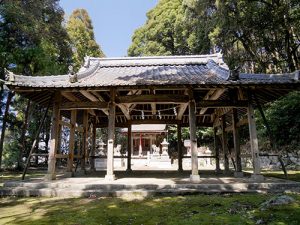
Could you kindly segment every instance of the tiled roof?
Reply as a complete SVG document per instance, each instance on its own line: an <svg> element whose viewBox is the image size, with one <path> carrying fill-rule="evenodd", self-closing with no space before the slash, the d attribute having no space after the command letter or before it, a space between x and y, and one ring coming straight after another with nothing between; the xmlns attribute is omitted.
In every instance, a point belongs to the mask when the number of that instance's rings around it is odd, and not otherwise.
<svg viewBox="0 0 300 225"><path fill-rule="evenodd" d="M9 79L5 82L9 86L46 88L59 87L99 87L122 86L151 85L198 85L239 84L263 84L292 83L299 82L299 73L284 74L278 75L254 74L239 74L239 79L235 80L231 79L230 72L227 67L223 62L220 54L212 55L184 56L137 57L109 58L91 58L87 57L85 64L76 75L41 76L34 77L10 74Z"/></svg>

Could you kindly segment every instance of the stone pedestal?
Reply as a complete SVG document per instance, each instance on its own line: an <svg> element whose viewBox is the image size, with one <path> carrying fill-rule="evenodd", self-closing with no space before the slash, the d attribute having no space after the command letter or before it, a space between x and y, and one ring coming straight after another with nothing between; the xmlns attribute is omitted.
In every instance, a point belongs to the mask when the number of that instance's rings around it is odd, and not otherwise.
<svg viewBox="0 0 300 225"><path fill-rule="evenodd" d="M200 180L200 176L198 175L190 175L190 181L193 182L199 182Z"/></svg>
<svg viewBox="0 0 300 225"><path fill-rule="evenodd" d="M49 174L49 173L45 175L44 178L45 181L51 181L56 179L56 174L55 173Z"/></svg>
<svg viewBox="0 0 300 225"><path fill-rule="evenodd" d="M112 181L116 180L116 179L115 175L105 175L105 180L108 181Z"/></svg>
<svg viewBox="0 0 300 225"><path fill-rule="evenodd" d="M250 178L251 181L254 182L263 182L265 179L263 175L257 174L252 174Z"/></svg>
<svg viewBox="0 0 300 225"><path fill-rule="evenodd" d="M237 178L243 178L244 176L243 172L239 172L235 171L234 173L234 177Z"/></svg>

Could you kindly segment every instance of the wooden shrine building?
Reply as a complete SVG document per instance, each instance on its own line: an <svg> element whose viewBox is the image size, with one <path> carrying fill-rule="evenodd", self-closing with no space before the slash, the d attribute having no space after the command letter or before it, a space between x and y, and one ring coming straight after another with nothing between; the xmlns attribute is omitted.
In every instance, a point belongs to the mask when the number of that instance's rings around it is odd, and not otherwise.
<svg viewBox="0 0 300 225"><path fill-rule="evenodd" d="M166 128L166 124L133 124L131 128L131 151L132 155L145 156L147 155L147 152L152 153L153 153L153 146L154 146L158 148L162 147L160 145L163 140L167 135L168 131ZM124 128L121 132L128 136L128 129Z"/></svg>
<svg viewBox="0 0 300 225"><path fill-rule="evenodd" d="M226 132L233 131L236 168L235 174L239 176L242 172L239 141L239 126L249 124L249 131L254 171L252 177L261 180L258 143L254 113L254 108L274 100L291 91L300 89L299 72L287 74L249 74L230 71L224 63L220 54L213 55L177 56L107 58L97 58L87 57L83 66L78 73L71 72L66 75L31 77L8 73L5 84L8 88L41 105L52 107L52 120L51 141L49 154L47 179L56 179L56 159L65 158L68 162L67 172L74 173L74 159L80 160L82 169L85 170L85 164L93 153L95 146L95 135L97 127L108 127L107 160L106 180L115 180L113 151L115 144L114 132L116 127L123 127L128 128L127 169L131 171L131 128L133 124L176 124L178 128L178 139L181 140L181 127L190 127L191 159L191 181L199 181L196 127L214 127L215 133L222 136L221 152L217 147L215 156L217 163L221 154L224 159L225 171L229 170L229 153L226 142ZM59 148L61 126L66 126L70 128L68 154L62 154ZM74 153L75 132L82 132L83 149ZM178 169L182 171L182 154L181 143L178 143ZM88 136L92 136L92 148L88 153Z"/></svg>

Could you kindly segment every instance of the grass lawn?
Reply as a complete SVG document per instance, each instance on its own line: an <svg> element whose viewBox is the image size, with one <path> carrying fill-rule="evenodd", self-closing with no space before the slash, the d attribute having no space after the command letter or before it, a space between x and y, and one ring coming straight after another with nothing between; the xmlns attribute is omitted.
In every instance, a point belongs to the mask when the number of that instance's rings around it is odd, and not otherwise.
<svg viewBox="0 0 300 225"><path fill-rule="evenodd" d="M268 224L293 225L300 224L300 195L297 194L291 195L297 201L291 204L283 206L275 206L264 211L260 209L260 204L274 196L269 194L232 194L220 195L216 194L214 195L198 195L163 197L155 197L138 200L132 200L116 198L98 198L94 199L84 198L69 199L53 198L18 198L14 197L4 198L0 198L0 224L28 224L32 225L37 224L59 224L63 225L68 224L72 225L99 224L167 224Z"/></svg>

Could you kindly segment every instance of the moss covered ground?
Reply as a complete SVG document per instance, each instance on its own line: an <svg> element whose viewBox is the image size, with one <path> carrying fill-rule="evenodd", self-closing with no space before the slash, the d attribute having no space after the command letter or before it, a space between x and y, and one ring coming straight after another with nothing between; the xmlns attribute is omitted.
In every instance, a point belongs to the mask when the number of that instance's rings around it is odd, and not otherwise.
<svg viewBox="0 0 300 225"><path fill-rule="evenodd" d="M261 209L261 204L275 195L268 194L230 194L220 195L217 194L213 195L196 195L163 197L154 197L142 199L136 198L131 199L111 198L77 198L73 199L51 198L20 198L12 197L0 199L0 224L29 224L33 225L50 224L73 225L96 224L167 224L265 224L296 225L300 224L300 195L296 194L291 195L296 201L288 205L278 206L274 206L266 210Z"/></svg>
<svg viewBox="0 0 300 225"><path fill-rule="evenodd" d="M96 198L92 196L89 198L75 198L71 199L55 198L24 198L10 197L0 198L0 224L29 224L33 225L48 224L74 225L97 224L161 224L241 224L257 224L296 225L300 224L300 194L290 194L296 201L288 205L274 206L265 210L261 210L261 204L275 196L271 194L215 194L213 195L196 195L142 198L141 196L136 196L129 199L113 198ZM4 181L20 179L21 173L3 172L0 175L0 188ZM289 171L289 179L300 181L300 171ZM271 172L265 171L264 175L283 178L282 172ZM43 172L31 171L28 176L32 178L44 176Z"/></svg>

